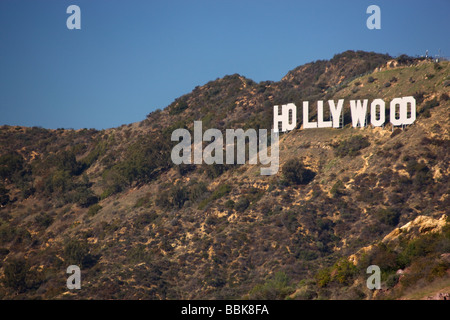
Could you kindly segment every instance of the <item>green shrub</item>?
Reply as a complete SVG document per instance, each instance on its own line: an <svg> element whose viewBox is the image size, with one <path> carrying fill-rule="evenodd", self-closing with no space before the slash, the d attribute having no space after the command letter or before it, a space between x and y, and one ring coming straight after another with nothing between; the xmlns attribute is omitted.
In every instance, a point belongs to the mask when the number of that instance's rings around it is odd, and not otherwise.
<svg viewBox="0 0 450 320"><path fill-rule="evenodd" d="M368 257L369 264L378 265L380 269L386 272L395 271L399 268L397 261L398 254L390 247L383 243L378 243L373 249ZM368 266L359 264L362 268L366 268Z"/></svg>
<svg viewBox="0 0 450 320"><path fill-rule="evenodd" d="M325 287L329 284L333 282L337 283L341 285L350 285L354 279L356 275L358 270L354 264L345 258L340 258L331 268L325 268L321 269L316 273L315 277L318 287Z"/></svg>
<svg viewBox="0 0 450 320"><path fill-rule="evenodd" d="M230 185L226 184L222 184L217 188L215 190L211 196L207 198L202 200L199 204L198 208L201 210L203 210L210 202L221 198L227 194L231 192L232 189Z"/></svg>
<svg viewBox="0 0 450 320"><path fill-rule="evenodd" d="M82 171L83 167L81 164L77 162L75 154L71 151L67 151L65 150L55 155L53 159L51 159L54 164L59 171L64 171L69 173L69 175L79 175Z"/></svg>
<svg viewBox="0 0 450 320"><path fill-rule="evenodd" d="M415 258L420 257L424 257L431 253L436 252L436 247L439 242L440 235L436 234L427 234L416 239L412 240L407 243L405 247L398 256L397 260L401 268L403 268L409 265Z"/></svg>
<svg viewBox="0 0 450 320"><path fill-rule="evenodd" d="M180 175L183 176L192 171L195 170L195 166L194 165L181 163L181 164L178 165L177 168Z"/></svg>
<svg viewBox="0 0 450 320"><path fill-rule="evenodd" d="M5 286L10 288L14 290L19 293L22 293L36 286L35 275L31 270L30 272L30 267L26 261L22 258L17 258L7 262L4 267L4 277L3 282Z"/></svg>
<svg viewBox="0 0 450 320"><path fill-rule="evenodd" d="M192 201L196 201L202 197L207 191L207 188L206 183L202 182L193 182L189 187L188 194L189 192L189 200Z"/></svg>
<svg viewBox="0 0 450 320"><path fill-rule="evenodd" d="M204 171L208 178L214 179L218 177L223 174L223 173L229 169L229 166L222 164L215 164L215 163L211 165L205 165Z"/></svg>
<svg viewBox="0 0 450 320"><path fill-rule="evenodd" d="M227 184L222 184L214 191L211 197L211 200L216 200L221 198L225 195L231 192L231 186Z"/></svg>
<svg viewBox="0 0 450 320"><path fill-rule="evenodd" d="M35 217L35 221L40 227L47 228L54 222L54 219L50 214L46 213L41 213Z"/></svg>
<svg viewBox="0 0 450 320"><path fill-rule="evenodd" d="M82 177L81 182L74 182L72 185L72 190L66 195L67 201L79 204L82 208L87 208L97 203L99 199L90 188L91 184L87 175L85 173Z"/></svg>
<svg viewBox="0 0 450 320"><path fill-rule="evenodd" d="M5 222L0 222L0 244L4 244L13 242L16 244L28 244L31 240L31 236L29 232L24 228L20 227L14 227L9 224Z"/></svg>
<svg viewBox="0 0 450 320"><path fill-rule="evenodd" d="M186 187L174 187L173 189L172 187L171 193L172 203L174 207L178 208L182 208L185 202L189 199L188 195L188 191Z"/></svg>
<svg viewBox="0 0 450 320"><path fill-rule="evenodd" d="M88 216L92 216L91 217L97 214L102 208L102 206L98 204L95 204L90 207L89 206L88 212Z"/></svg>
<svg viewBox="0 0 450 320"><path fill-rule="evenodd" d="M267 280L264 284L255 286L251 291L249 295L250 299L263 300L279 300L284 299L295 290L289 285L289 280L286 274L282 272L277 272L271 279Z"/></svg>
<svg viewBox="0 0 450 320"><path fill-rule="evenodd" d="M413 61L414 58L411 57L405 54L402 54L396 58L397 62L402 65L407 64Z"/></svg>
<svg viewBox="0 0 450 320"><path fill-rule="evenodd" d="M305 168L302 162L297 159L289 159L283 166L282 171L284 176L286 180L289 184L294 184L298 185L303 184L307 184L314 179L315 173L310 170Z"/></svg>
<svg viewBox="0 0 450 320"><path fill-rule="evenodd" d="M437 97L436 97L431 100L427 101L419 111L420 114L423 114L428 117L427 115L430 114L430 110L440 105L439 101Z"/></svg>
<svg viewBox="0 0 450 320"><path fill-rule="evenodd" d="M11 152L13 153L8 153L1 156L0 157L0 178L10 178L14 175L13 174L23 169L24 165L24 160L22 156L16 152Z"/></svg>
<svg viewBox="0 0 450 320"><path fill-rule="evenodd" d="M169 191L162 191L157 197L155 202L159 207L163 209L167 209L171 208L172 204L171 200L169 196Z"/></svg>
<svg viewBox="0 0 450 320"><path fill-rule="evenodd" d="M416 189L419 190L423 189L423 187L433 184L433 179L432 174L430 170L427 165L423 162L418 162L413 159L408 159L406 166L406 170L410 175L413 178L412 181L413 184Z"/></svg>
<svg viewBox="0 0 450 320"><path fill-rule="evenodd" d="M0 260L3 260L10 252L11 251L5 248L0 248Z"/></svg>
<svg viewBox="0 0 450 320"><path fill-rule="evenodd" d="M330 192L331 193L333 197L337 197L345 194L345 187L342 181L338 179L331 189Z"/></svg>
<svg viewBox="0 0 450 320"><path fill-rule="evenodd" d="M224 205L225 205L225 207L229 209L233 209L235 204L236 203L232 200L230 199L226 201Z"/></svg>
<svg viewBox="0 0 450 320"><path fill-rule="evenodd" d="M210 215L210 217L209 215L205 221L206 224L212 226L212 225L216 225L219 221L217 217L212 215Z"/></svg>
<svg viewBox="0 0 450 320"><path fill-rule="evenodd" d="M94 148L87 156L83 158L80 162L83 167L83 168L87 168L91 166L95 161L99 159L99 157L105 154L106 152L107 146L107 142L105 141L101 141L96 144Z"/></svg>
<svg viewBox="0 0 450 320"><path fill-rule="evenodd" d="M0 205L4 206L5 205L10 201L9 195L9 191L4 186L0 184Z"/></svg>
<svg viewBox="0 0 450 320"><path fill-rule="evenodd" d="M116 193L118 193L122 191L127 186L127 182L126 177L125 177L121 174L117 168L113 168L109 170L105 170L102 175L103 180L106 186L106 187L102 194L101 195L101 199L104 199Z"/></svg>
<svg viewBox="0 0 450 320"><path fill-rule="evenodd" d="M234 207L235 210L239 212L243 212L248 208L250 204L249 200L245 197L241 197L235 204Z"/></svg>
<svg viewBox="0 0 450 320"><path fill-rule="evenodd" d="M72 189L72 179L70 174L66 171L62 170L58 170L52 175L51 182L51 190L56 192L63 193Z"/></svg>
<svg viewBox="0 0 450 320"><path fill-rule="evenodd" d="M147 208L151 207L152 202L149 196L149 195L142 197L137 200L134 206L136 208L144 207Z"/></svg>
<svg viewBox="0 0 450 320"><path fill-rule="evenodd" d="M65 260L69 265L76 265L83 269L84 268L89 268L96 264L99 257L98 256L94 256L90 254L90 250L86 241L80 241L76 239L66 240L63 251Z"/></svg>
<svg viewBox="0 0 450 320"><path fill-rule="evenodd" d="M300 260L307 261L311 261L317 259L319 256L319 254L316 250L312 250L308 249L298 248L295 252L295 258Z"/></svg>
<svg viewBox="0 0 450 320"><path fill-rule="evenodd" d="M396 226L399 222L400 214L399 210L391 208L386 208L388 209L383 209L377 212L377 217L378 221L384 224L391 226Z"/></svg>
<svg viewBox="0 0 450 320"><path fill-rule="evenodd" d="M170 140L162 134L154 134L138 138L127 150L123 160L117 162L110 168L103 173L103 182L106 186L103 197L120 192L134 183L140 184L147 183L153 180L162 172L166 170L171 166L170 155Z"/></svg>
<svg viewBox="0 0 450 320"><path fill-rule="evenodd" d="M127 252L127 256L130 262L132 263L136 263L145 262L149 263L151 262L151 258L150 253L146 251L146 246L142 244L138 244L132 248L128 251Z"/></svg>
<svg viewBox="0 0 450 320"><path fill-rule="evenodd" d="M335 145L335 152L336 156L340 157L344 157L348 155L353 157L361 153L359 151L370 146L370 142L369 142L367 137L363 137L362 135L355 135L357 136L353 136L346 140L341 141L336 147Z"/></svg>
<svg viewBox="0 0 450 320"><path fill-rule="evenodd" d="M442 69L442 66L437 62L436 61L433 65L435 71L436 70L437 71Z"/></svg>
<svg viewBox="0 0 450 320"><path fill-rule="evenodd" d="M431 173L428 169L427 171L420 171L417 173L416 174L413 180L413 184L416 190L423 190L424 187L430 186L432 185L434 181Z"/></svg>
<svg viewBox="0 0 450 320"><path fill-rule="evenodd" d="M435 278L442 277L446 275L450 267L450 263L444 261L440 261L434 265L431 270L429 275L428 276L428 280L432 280Z"/></svg>
<svg viewBox="0 0 450 320"><path fill-rule="evenodd" d="M386 280L386 284L387 288L393 288L398 282L399 281L400 275L396 274L390 274L387 278Z"/></svg>
<svg viewBox="0 0 450 320"><path fill-rule="evenodd" d="M206 184L194 182L189 186L173 186L170 190L162 191L159 195L156 200L157 205L164 209L176 208L181 209L188 200L195 201L202 197L205 192L207 191Z"/></svg>
<svg viewBox="0 0 450 320"><path fill-rule="evenodd" d="M290 232L294 234L300 225L297 218L298 214L298 212L294 211L288 211L283 213L281 216L281 224Z"/></svg>
<svg viewBox="0 0 450 320"><path fill-rule="evenodd" d="M175 115L179 114L188 108L188 105L186 101L184 100L180 100L182 101L177 102L174 106L170 108L169 114L171 115Z"/></svg>
<svg viewBox="0 0 450 320"><path fill-rule="evenodd" d="M71 198L72 201L80 205L81 207L86 208L96 204L99 200L98 196L96 196L90 188L86 186L78 186L74 191Z"/></svg>
<svg viewBox="0 0 450 320"><path fill-rule="evenodd" d="M141 229L152 223L158 216L154 211L150 211L142 214L138 216L134 219L134 223L137 228Z"/></svg>
<svg viewBox="0 0 450 320"><path fill-rule="evenodd" d="M317 284L320 288L325 287L331 282L331 278L330 269L328 268L322 268L316 273L315 277Z"/></svg>
<svg viewBox="0 0 450 320"><path fill-rule="evenodd" d="M332 279L336 281L341 284L349 285L353 279L356 274L357 270L357 268L351 262L344 258L343 258L337 262L333 267L333 274Z"/></svg>
<svg viewBox="0 0 450 320"><path fill-rule="evenodd" d="M416 101L416 102L418 106L423 102L425 97L425 93L421 91L416 91L413 96Z"/></svg>

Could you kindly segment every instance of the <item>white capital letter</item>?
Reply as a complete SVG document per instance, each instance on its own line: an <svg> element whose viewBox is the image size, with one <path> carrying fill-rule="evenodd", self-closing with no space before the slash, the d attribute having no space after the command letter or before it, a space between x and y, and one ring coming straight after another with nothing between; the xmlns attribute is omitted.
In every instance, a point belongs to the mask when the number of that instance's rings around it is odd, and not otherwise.
<svg viewBox="0 0 450 320"><path fill-rule="evenodd" d="M304 129L311 128L317 128L317 122L309 122L309 103L308 101L304 101L303 104L303 127Z"/></svg>
<svg viewBox="0 0 450 320"><path fill-rule="evenodd" d="M317 107L318 127L321 128L332 127L332 122L330 121L324 121L323 118L323 101L318 101L317 103Z"/></svg>
<svg viewBox="0 0 450 320"><path fill-rule="evenodd" d="M297 117L296 113L297 109L295 105L296 104L290 103L286 105L282 105L282 113L283 114L279 115L279 108L278 106L274 106L274 131L277 132L279 131L279 122L283 123L282 124L282 132L288 131L294 129L296 125ZM289 120L289 113L292 112L292 118L290 122Z"/></svg>
<svg viewBox="0 0 450 320"><path fill-rule="evenodd" d="M371 104L371 122L373 126L378 127L383 125L385 121L385 102L381 99L375 99ZM377 114L377 107L378 105L380 109L379 112L380 117L378 120L376 116Z"/></svg>
<svg viewBox="0 0 450 320"><path fill-rule="evenodd" d="M340 126L340 118L342 111L344 100L345 99L340 99L339 98L337 108L335 105L334 100L329 100L328 103L330 108L331 116L332 114L333 126L335 128L339 128Z"/></svg>
<svg viewBox="0 0 450 320"><path fill-rule="evenodd" d="M361 105L361 100L356 100L358 101L352 100L350 101L352 120L353 127L357 127L359 122L360 127L365 127L366 123L366 119L367 109L368 100L366 98Z"/></svg>
<svg viewBox="0 0 450 320"><path fill-rule="evenodd" d="M416 102L413 96L407 96L409 97L397 98L393 99L390 104L390 119L391 123L395 126L406 125L412 124L416 119ZM408 118L408 105L410 105L410 115ZM399 106L398 113L397 110L397 106ZM397 113L399 117L397 119Z"/></svg>
<svg viewBox="0 0 450 320"><path fill-rule="evenodd" d="M396 98L391 101L390 106L390 122L391 122L393 126L400 126L403 124L402 121L402 116L404 107L403 106L403 99L401 98ZM398 118L396 117L397 113L399 117ZM397 105L398 107L398 113L397 112Z"/></svg>
<svg viewBox="0 0 450 320"><path fill-rule="evenodd" d="M414 97L413 96L409 96L407 97L403 97L402 99L405 106L404 108L404 112L402 120L404 125L408 125L413 123L416 119L416 101ZM410 105L411 106L410 117L408 117L408 105Z"/></svg>

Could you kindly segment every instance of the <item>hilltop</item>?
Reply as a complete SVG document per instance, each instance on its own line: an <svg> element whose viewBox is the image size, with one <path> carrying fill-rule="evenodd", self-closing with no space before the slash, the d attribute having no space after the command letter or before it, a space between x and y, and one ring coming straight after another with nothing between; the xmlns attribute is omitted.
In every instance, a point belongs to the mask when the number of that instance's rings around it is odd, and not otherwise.
<svg viewBox="0 0 450 320"><path fill-rule="evenodd" d="M227 299L234 298L271 299L362 299L411 297L410 293L431 286L436 292L448 286L450 238L448 216L449 198L449 119L450 63L372 53L347 51L328 61L315 61L291 70L278 82L265 81L258 83L236 74L211 81L178 98L164 109L152 112L143 121L101 131L92 129L72 130L0 126L0 298L186 299ZM194 120L203 120L203 129L272 128L274 105L333 99L390 99L413 95L417 103L417 121L406 128L351 128L350 109L344 107L344 128L303 130L301 120L296 130L280 135L280 171L275 176L260 176L258 165L173 165L170 159L172 130L179 128L192 129ZM375 263L382 269L383 290L375 293L365 287L366 267ZM65 288L66 268L71 264L79 265L83 271L82 290L74 292ZM421 221L440 221L440 227L402 237L414 228L401 228ZM310 116L313 121L318 115L313 111ZM397 241L384 241L395 236Z"/></svg>

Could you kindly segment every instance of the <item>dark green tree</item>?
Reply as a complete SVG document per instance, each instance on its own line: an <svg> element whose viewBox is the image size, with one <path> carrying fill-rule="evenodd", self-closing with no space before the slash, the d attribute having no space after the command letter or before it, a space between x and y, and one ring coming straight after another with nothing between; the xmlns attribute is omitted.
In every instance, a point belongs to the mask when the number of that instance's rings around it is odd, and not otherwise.
<svg viewBox="0 0 450 320"><path fill-rule="evenodd" d="M297 159L289 159L284 165L282 169L283 174L288 183L298 185L303 184L307 184L314 179L315 173L305 167L301 161Z"/></svg>

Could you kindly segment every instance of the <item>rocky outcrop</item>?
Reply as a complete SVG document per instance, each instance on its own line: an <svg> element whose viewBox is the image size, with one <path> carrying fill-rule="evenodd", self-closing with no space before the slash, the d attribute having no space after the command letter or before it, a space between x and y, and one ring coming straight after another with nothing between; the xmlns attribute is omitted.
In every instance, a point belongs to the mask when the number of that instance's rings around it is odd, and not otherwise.
<svg viewBox="0 0 450 320"><path fill-rule="evenodd" d="M401 235L402 236L411 239L416 237L422 234L434 232L440 232L445 225L447 220L447 215L443 214L440 219L436 219L431 217L425 216L417 216L414 220L409 222L401 227L395 229L383 238L382 243L389 243L397 241Z"/></svg>
<svg viewBox="0 0 450 320"><path fill-rule="evenodd" d="M418 216L413 220L400 227L395 229L387 235L381 240L382 243L389 244L398 242L400 237L403 237L407 239L412 239L417 237L423 234L435 232L441 232L442 228L446 225L447 221L447 215L443 214L439 219L437 219L427 216ZM349 256L349 261L356 265L359 260L359 258L362 254L370 252L375 246L371 245L366 247L361 248L356 254Z"/></svg>
<svg viewBox="0 0 450 320"><path fill-rule="evenodd" d="M427 299L428 300L450 300L450 293L446 293L448 292L444 293L438 293L432 296L428 296Z"/></svg>

